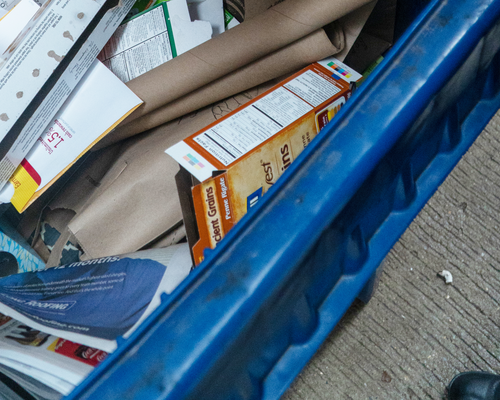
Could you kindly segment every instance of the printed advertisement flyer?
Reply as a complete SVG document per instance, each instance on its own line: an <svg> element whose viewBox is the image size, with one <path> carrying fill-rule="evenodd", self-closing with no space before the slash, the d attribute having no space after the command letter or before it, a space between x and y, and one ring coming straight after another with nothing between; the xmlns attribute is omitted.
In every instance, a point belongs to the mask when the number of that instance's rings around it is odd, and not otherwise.
<svg viewBox="0 0 500 400"><path fill-rule="evenodd" d="M162 249L154 249L123 256L116 256L74 263L42 271L17 274L0 279L0 312L17 320L32 328L84 345L110 352L116 349L116 339L121 336L127 337L160 303L161 293L169 293L187 276L191 269L191 260L188 244L181 244Z"/></svg>

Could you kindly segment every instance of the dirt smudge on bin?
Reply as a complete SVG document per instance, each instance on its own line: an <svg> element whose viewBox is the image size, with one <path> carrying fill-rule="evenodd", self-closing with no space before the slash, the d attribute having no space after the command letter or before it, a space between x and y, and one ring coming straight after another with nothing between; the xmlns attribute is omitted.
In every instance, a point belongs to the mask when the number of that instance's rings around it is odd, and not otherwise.
<svg viewBox="0 0 500 400"><path fill-rule="evenodd" d="M234 292L237 288L241 286L241 282L249 276L250 272L249 267L244 268L240 267L235 271L230 271L226 273L225 282L221 286L214 289L206 298L207 301L211 301L222 297L227 294Z"/></svg>

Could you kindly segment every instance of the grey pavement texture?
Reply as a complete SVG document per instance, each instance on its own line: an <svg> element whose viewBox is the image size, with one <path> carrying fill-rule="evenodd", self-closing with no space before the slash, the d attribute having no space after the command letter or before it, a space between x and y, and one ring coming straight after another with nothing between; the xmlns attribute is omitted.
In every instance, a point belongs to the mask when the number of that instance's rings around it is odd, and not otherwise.
<svg viewBox="0 0 500 400"><path fill-rule="evenodd" d="M349 399L357 400L426 399L442 399L447 384L455 374L468 370L480 370L500 373L500 179L500 111L492 120L446 180L402 236L387 257L379 288L370 302L365 306L355 303L284 396L282 400ZM453 284L447 285L436 274L446 268L453 275Z"/></svg>

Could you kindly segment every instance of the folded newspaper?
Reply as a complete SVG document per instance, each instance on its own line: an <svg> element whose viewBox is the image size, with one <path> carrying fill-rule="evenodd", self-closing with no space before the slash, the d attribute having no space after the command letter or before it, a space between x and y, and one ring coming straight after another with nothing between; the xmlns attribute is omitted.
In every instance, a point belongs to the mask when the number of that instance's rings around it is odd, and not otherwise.
<svg viewBox="0 0 500 400"><path fill-rule="evenodd" d="M22 380L33 379L42 383L50 390L66 395L88 375L96 365L106 357L107 353L115 351L118 337L127 337L160 305L162 293L170 294L189 273L192 266L188 244L180 244L162 249L154 249L126 255L108 257L80 262L40 271L15 274L0 279L0 372L6 375L21 375Z"/></svg>
<svg viewBox="0 0 500 400"><path fill-rule="evenodd" d="M101 362L105 359L108 353L97 349L82 345L39 331L9 317L0 314L0 372L21 384L25 383L26 389L41 397L60 397L68 394ZM39 382L56 393L49 396L37 389L38 384L33 386L23 382L31 379Z"/></svg>

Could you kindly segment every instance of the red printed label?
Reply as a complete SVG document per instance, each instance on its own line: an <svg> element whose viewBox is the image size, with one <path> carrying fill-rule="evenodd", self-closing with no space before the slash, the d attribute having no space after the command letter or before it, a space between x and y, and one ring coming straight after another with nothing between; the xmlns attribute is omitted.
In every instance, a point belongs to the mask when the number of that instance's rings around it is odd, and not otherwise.
<svg viewBox="0 0 500 400"><path fill-rule="evenodd" d="M92 366L97 366L101 362L107 357L108 353L97 349L82 345L63 339L58 339L55 344L55 345L51 350L57 353L79 361L83 362Z"/></svg>

